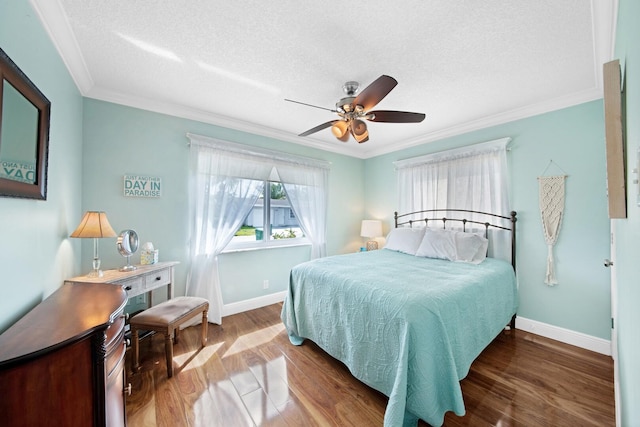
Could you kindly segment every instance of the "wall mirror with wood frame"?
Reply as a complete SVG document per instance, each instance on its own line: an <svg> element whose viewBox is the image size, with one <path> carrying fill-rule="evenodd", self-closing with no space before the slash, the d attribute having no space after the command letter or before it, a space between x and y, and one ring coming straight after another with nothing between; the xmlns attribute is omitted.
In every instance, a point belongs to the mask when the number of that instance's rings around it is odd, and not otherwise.
<svg viewBox="0 0 640 427"><path fill-rule="evenodd" d="M4 51L0 48L0 196L46 200L50 111L50 102Z"/></svg>

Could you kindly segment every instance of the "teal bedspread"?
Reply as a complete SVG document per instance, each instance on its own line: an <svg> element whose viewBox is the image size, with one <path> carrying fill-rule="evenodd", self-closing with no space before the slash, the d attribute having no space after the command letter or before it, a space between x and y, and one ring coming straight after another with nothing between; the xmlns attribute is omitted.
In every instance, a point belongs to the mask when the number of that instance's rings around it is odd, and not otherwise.
<svg viewBox="0 0 640 427"><path fill-rule="evenodd" d="M291 270L288 294L285 299L281 316L293 344L300 345L306 339L310 339L332 356L345 364L356 378L389 397L384 419L384 427L415 426L419 418L434 426L441 425L447 410L464 416L465 410L460 382L467 374L473 361L509 322L517 307L517 287L513 269L507 262L490 258L478 265L417 257L383 249L375 251L322 258L301 264Z"/></svg>

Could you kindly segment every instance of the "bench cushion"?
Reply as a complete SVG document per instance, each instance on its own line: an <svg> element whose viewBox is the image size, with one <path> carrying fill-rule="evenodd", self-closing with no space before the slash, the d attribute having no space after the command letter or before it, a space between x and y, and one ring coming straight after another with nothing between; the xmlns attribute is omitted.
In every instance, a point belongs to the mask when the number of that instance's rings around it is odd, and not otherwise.
<svg viewBox="0 0 640 427"><path fill-rule="evenodd" d="M161 326L167 326L172 323L176 323L182 317L196 311L202 311L208 306L208 302L205 298L183 296L174 298L151 307L132 317L130 321L131 325L139 324Z"/></svg>

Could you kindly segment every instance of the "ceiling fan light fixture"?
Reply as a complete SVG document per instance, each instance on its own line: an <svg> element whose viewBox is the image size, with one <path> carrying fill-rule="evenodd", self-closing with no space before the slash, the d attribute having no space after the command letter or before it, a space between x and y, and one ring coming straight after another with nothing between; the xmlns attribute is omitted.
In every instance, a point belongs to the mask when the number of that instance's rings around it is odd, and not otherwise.
<svg viewBox="0 0 640 427"><path fill-rule="evenodd" d="M364 135L366 133L368 133L366 123L361 120L357 119L352 121L352 126L353 132L356 137Z"/></svg>
<svg viewBox="0 0 640 427"><path fill-rule="evenodd" d="M354 137L358 143L362 143L368 141L369 138L367 129L363 134L357 135L353 134Z"/></svg>
<svg viewBox="0 0 640 427"><path fill-rule="evenodd" d="M354 138L359 143L366 142L368 139L368 132L366 124L361 120L356 119L352 121L351 126L351 131Z"/></svg>
<svg viewBox="0 0 640 427"><path fill-rule="evenodd" d="M355 97L349 96L342 98L336 103L336 108L339 112L344 113L349 113L353 111L354 109L353 102L355 99Z"/></svg>
<svg viewBox="0 0 640 427"><path fill-rule="evenodd" d="M331 128L331 130L335 137L340 139L341 138L347 133L348 127L349 127L347 122L343 120L340 120L335 122Z"/></svg>

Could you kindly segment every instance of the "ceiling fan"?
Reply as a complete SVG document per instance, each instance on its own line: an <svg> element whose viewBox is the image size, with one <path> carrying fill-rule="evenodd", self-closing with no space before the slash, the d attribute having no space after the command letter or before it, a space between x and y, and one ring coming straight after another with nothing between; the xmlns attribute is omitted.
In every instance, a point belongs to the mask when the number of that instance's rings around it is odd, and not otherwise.
<svg viewBox="0 0 640 427"><path fill-rule="evenodd" d="M322 109L337 113L340 118L321 124L298 135L299 136L307 136L329 127L336 138L344 142L348 140L351 134L358 143L366 142L369 138L367 127L363 119L374 122L413 123L418 123L424 120L426 114L409 112L386 110L368 111L383 99L398 83L393 77L382 75L356 95L360 83L353 81L346 82L342 87L347 96L342 98L336 103L336 109L330 109L288 99L284 99L287 101Z"/></svg>

